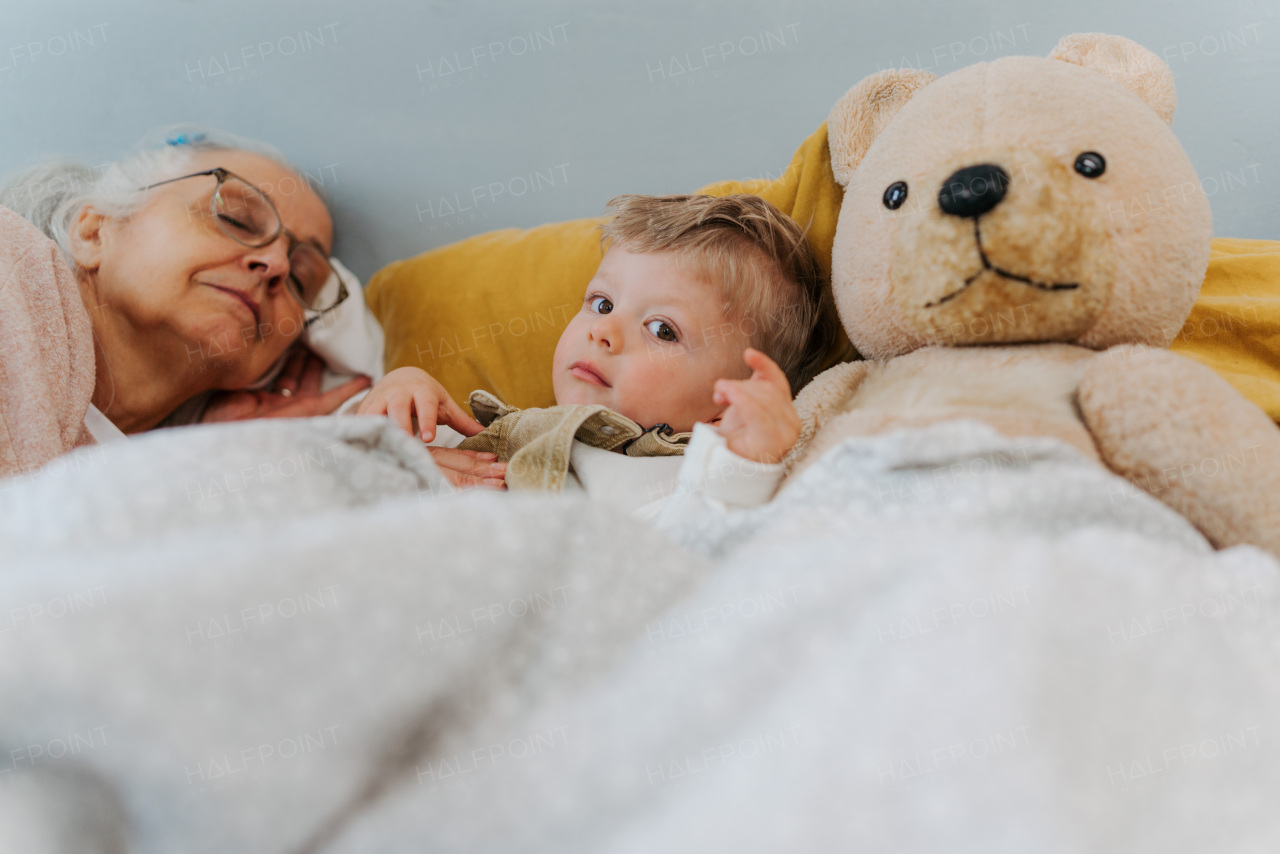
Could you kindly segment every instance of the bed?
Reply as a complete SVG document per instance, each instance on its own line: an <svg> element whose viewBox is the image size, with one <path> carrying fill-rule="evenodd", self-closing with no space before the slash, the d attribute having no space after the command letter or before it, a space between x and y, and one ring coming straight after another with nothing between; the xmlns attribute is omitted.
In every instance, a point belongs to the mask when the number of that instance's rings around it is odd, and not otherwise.
<svg viewBox="0 0 1280 854"><path fill-rule="evenodd" d="M789 484L768 508L730 514L691 495L655 529L574 498L453 491L418 444L379 418L348 417L161 430L131 443L83 450L0 490L0 537L8 569L0 578L0 828L15 851L256 852L836 849L1178 851L1262 851L1280 832L1271 802L1278 796L1277 561L1250 546L1215 553L1182 518L1056 441L1006 439L970 421L845 442Z"/></svg>

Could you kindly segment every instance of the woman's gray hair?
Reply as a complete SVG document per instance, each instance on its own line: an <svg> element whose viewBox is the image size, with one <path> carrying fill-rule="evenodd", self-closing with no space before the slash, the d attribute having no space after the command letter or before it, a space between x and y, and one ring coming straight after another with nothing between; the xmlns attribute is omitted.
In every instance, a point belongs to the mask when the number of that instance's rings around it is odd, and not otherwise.
<svg viewBox="0 0 1280 854"><path fill-rule="evenodd" d="M53 158L9 176L0 186L0 203L28 220L55 242L72 270L79 268L71 253L71 229L81 210L87 205L110 217L127 217L141 209L148 195L145 187L190 173L195 153L222 150L254 152L302 175L274 146L234 134L185 123L149 132L134 152L120 160L94 168L80 162ZM211 393L194 396L158 426L176 426L199 421ZM291 352L290 347L251 388L261 388L272 382ZM319 187L311 186L324 200L329 201Z"/></svg>
<svg viewBox="0 0 1280 854"><path fill-rule="evenodd" d="M83 207L89 205L109 217L127 217L141 208L148 194L141 188L189 173L194 154L202 151L221 150L249 151L263 156L301 174L278 150L267 144L222 131L187 124L164 128L147 135L135 152L116 162L96 167L65 159L48 160L9 176L0 187L0 203L27 219L55 242L72 269L76 266L71 253L70 230Z"/></svg>

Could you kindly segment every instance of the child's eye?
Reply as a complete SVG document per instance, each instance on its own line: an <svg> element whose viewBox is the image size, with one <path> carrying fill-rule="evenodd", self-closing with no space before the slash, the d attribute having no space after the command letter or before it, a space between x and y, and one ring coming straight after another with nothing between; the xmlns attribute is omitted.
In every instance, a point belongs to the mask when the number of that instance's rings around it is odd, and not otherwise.
<svg viewBox="0 0 1280 854"><path fill-rule="evenodd" d="M589 299L589 305L592 311L601 314L607 314L611 312L613 307L612 303L607 297L601 296L596 296Z"/></svg>
<svg viewBox="0 0 1280 854"><path fill-rule="evenodd" d="M659 319L655 319L647 322L646 327L652 334L660 340L670 342L674 342L679 339L674 329L666 322Z"/></svg>

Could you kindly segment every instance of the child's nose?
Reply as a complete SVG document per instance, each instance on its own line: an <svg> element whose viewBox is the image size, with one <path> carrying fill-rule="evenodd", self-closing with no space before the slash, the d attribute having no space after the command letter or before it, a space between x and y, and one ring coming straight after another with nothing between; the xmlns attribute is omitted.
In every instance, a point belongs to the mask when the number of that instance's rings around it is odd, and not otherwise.
<svg viewBox="0 0 1280 854"><path fill-rule="evenodd" d="M621 347L622 338L618 324L608 315L602 315L596 319L589 330L589 338L594 342L604 346L610 353L615 352Z"/></svg>

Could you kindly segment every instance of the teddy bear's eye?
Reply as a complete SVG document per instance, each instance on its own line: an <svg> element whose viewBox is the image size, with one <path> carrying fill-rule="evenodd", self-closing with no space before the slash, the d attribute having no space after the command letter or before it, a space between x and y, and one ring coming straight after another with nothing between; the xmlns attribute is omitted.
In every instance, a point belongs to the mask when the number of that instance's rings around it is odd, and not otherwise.
<svg viewBox="0 0 1280 854"><path fill-rule="evenodd" d="M902 181L897 181L890 185L885 191L883 197L883 205L890 210L895 210L901 207L908 195L908 187L906 183Z"/></svg>
<svg viewBox="0 0 1280 854"><path fill-rule="evenodd" d="M1076 172L1087 178L1096 178L1102 175L1106 168L1106 162L1103 156L1096 152L1089 151L1080 154L1075 160L1074 167Z"/></svg>

